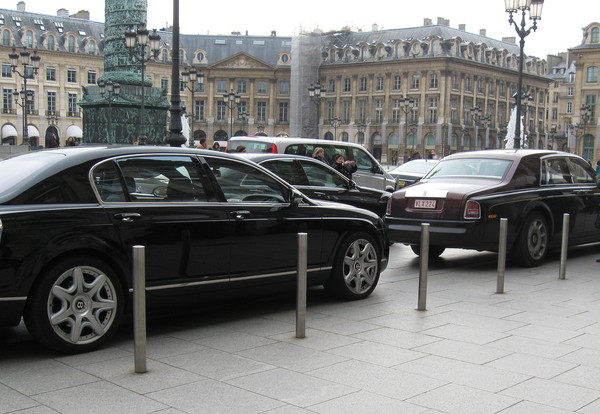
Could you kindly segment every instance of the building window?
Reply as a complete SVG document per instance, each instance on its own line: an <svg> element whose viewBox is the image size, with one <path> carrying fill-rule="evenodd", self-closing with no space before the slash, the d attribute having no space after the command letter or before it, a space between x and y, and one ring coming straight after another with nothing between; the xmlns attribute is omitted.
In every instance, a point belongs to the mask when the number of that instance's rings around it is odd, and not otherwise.
<svg viewBox="0 0 600 414"><path fill-rule="evenodd" d="M227 93L227 81L225 80L217 80L217 93Z"/></svg>
<svg viewBox="0 0 600 414"><path fill-rule="evenodd" d="M429 85L430 89L437 89L438 87L438 75L434 73L433 72L430 76L430 83Z"/></svg>
<svg viewBox="0 0 600 414"><path fill-rule="evenodd" d="M381 100L376 100L375 103L375 123L382 123L383 121L383 101Z"/></svg>
<svg viewBox="0 0 600 414"><path fill-rule="evenodd" d="M485 90L484 83L483 79L479 78L477 81L477 90L479 94L484 94Z"/></svg>
<svg viewBox="0 0 600 414"><path fill-rule="evenodd" d="M239 80L238 83L238 94L246 94L247 92L247 84L246 80Z"/></svg>
<svg viewBox="0 0 600 414"><path fill-rule="evenodd" d="M591 43L600 43L600 28L596 27L593 27L591 31Z"/></svg>
<svg viewBox="0 0 600 414"><path fill-rule="evenodd" d="M358 102L358 117L359 117L358 121L362 123L365 123L366 121L366 100L361 100L359 101Z"/></svg>
<svg viewBox="0 0 600 414"><path fill-rule="evenodd" d="M69 92L68 95L68 116L73 117L77 117L79 116L77 107L78 97L77 93Z"/></svg>
<svg viewBox="0 0 600 414"><path fill-rule="evenodd" d="M2 33L2 45L5 46L9 46L11 45L10 36L11 32L8 30L4 30Z"/></svg>
<svg viewBox="0 0 600 414"><path fill-rule="evenodd" d="M459 89L460 85L460 83L458 75L454 74L452 74L451 81L451 85L452 89L457 90Z"/></svg>
<svg viewBox="0 0 600 414"><path fill-rule="evenodd" d="M288 81L281 81L279 85L279 91L281 95L289 95L289 85L290 85Z"/></svg>
<svg viewBox="0 0 600 414"><path fill-rule="evenodd" d="M161 62L166 63L170 62L169 61L169 55L167 50L165 49L164 48L161 52Z"/></svg>
<svg viewBox="0 0 600 414"><path fill-rule="evenodd" d="M399 123L401 119L400 114L400 99L393 99L392 105L392 123Z"/></svg>
<svg viewBox="0 0 600 414"><path fill-rule="evenodd" d="M558 110L557 108L553 108L552 111L552 120L555 121L558 119Z"/></svg>
<svg viewBox="0 0 600 414"><path fill-rule="evenodd" d="M571 102L567 102L566 107L566 113L571 114L573 113L573 103Z"/></svg>
<svg viewBox="0 0 600 414"><path fill-rule="evenodd" d="M266 94L267 92L267 81L263 80L259 80L257 83L257 93L262 94Z"/></svg>
<svg viewBox="0 0 600 414"><path fill-rule="evenodd" d="M282 123L287 123L288 121L288 104L287 102L283 102L279 104L279 122Z"/></svg>
<svg viewBox="0 0 600 414"><path fill-rule="evenodd" d="M335 79L329 79L328 82L328 92L335 92Z"/></svg>
<svg viewBox="0 0 600 414"><path fill-rule="evenodd" d="M13 111L13 93L12 89L8 88L3 88L3 103L2 112L5 113L12 113Z"/></svg>
<svg viewBox="0 0 600 414"><path fill-rule="evenodd" d="M367 78L365 77L361 77L359 83L359 91L367 91Z"/></svg>
<svg viewBox="0 0 600 414"><path fill-rule="evenodd" d="M237 117L238 121L240 121L244 119L245 114L247 114L247 102L245 101L240 101L237 107L238 109L237 113Z"/></svg>
<svg viewBox="0 0 600 414"><path fill-rule="evenodd" d="M437 113L438 99L436 98L431 98L429 99L428 118L428 123L436 123L437 121Z"/></svg>
<svg viewBox="0 0 600 414"><path fill-rule="evenodd" d="M10 64L4 63L2 65L2 77L5 78L11 78L12 76L12 68Z"/></svg>
<svg viewBox="0 0 600 414"><path fill-rule="evenodd" d="M50 114L56 114L57 108L56 92L54 91L48 91L47 94L46 100L46 104L47 112Z"/></svg>
<svg viewBox="0 0 600 414"><path fill-rule="evenodd" d="M95 55L96 53L96 42L92 40L91 40L88 45L88 53L92 55Z"/></svg>
<svg viewBox="0 0 600 414"><path fill-rule="evenodd" d="M26 105L25 107L28 114L36 114L35 111L35 106L36 108L35 101L35 92L32 90L27 90L28 99L26 99Z"/></svg>
<svg viewBox="0 0 600 414"><path fill-rule="evenodd" d="M412 76L411 85L411 89L419 89L420 85L420 75L416 74L413 74Z"/></svg>
<svg viewBox="0 0 600 414"><path fill-rule="evenodd" d="M224 121L226 118L226 111L227 107L225 102L220 100L217 104L217 112L216 117L217 121Z"/></svg>
<svg viewBox="0 0 600 414"><path fill-rule="evenodd" d="M400 75L396 75L394 78L393 83L393 90L401 90L401 77Z"/></svg>
<svg viewBox="0 0 600 414"><path fill-rule="evenodd" d="M589 83L594 83L598 82L598 66L592 66L587 68L587 78L586 82Z"/></svg>
<svg viewBox="0 0 600 414"><path fill-rule="evenodd" d="M95 71L88 71L87 78L87 83L90 84L96 84L96 81L97 75Z"/></svg>
<svg viewBox="0 0 600 414"><path fill-rule="evenodd" d="M75 52L75 37L73 36L69 36L68 39L68 52L73 53Z"/></svg>
<svg viewBox="0 0 600 414"><path fill-rule="evenodd" d="M573 83L575 80L575 74L573 73L569 73L567 77L567 82L569 83Z"/></svg>
<svg viewBox="0 0 600 414"><path fill-rule="evenodd" d="M377 91L381 91L384 90L384 78L380 76L381 77L377 77L376 85L376 89Z"/></svg>
<svg viewBox="0 0 600 414"><path fill-rule="evenodd" d="M27 30L25 36L25 46L28 48L33 48L33 33L31 30Z"/></svg>
<svg viewBox="0 0 600 414"><path fill-rule="evenodd" d="M573 96L574 94L574 89L573 87L569 87L567 90L567 96Z"/></svg>
<svg viewBox="0 0 600 414"><path fill-rule="evenodd" d="M167 78L161 78L161 88L162 88L168 91L169 86L169 82Z"/></svg>
<svg viewBox="0 0 600 414"><path fill-rule="evenodd" d="M257 113L256 120L260 122L265 122L266 120L266 113L267 103L265 102L257 102Z"/></svg>
<svg viewBox="0 0 600 414"><path fill-rule="evenodd" d="M411 112L410 113L409 122L414 124L418 123L418 109L420 105L420 99L415 97L413 97L414 102L414 106Z"/></svg>
<svg viewBox="0 0 600 414"><path fill-rule="evenodd" d="M343 91L346 92L351 92L351 79L349 78L345 78L344 81Z"/></svg>
<svg viewBox="0 0 600 414"><path fill-rule="evenodd" d="M204 100L195 100L194 115L195 119L201 121L205 120L205 104Z"/></svg>
<svg viewBox="0 0 600 414"><path fill-rule="evenodd" d="M505 83L501 82L499 86L499 93L501 97L505 97L506 95L506 87Z"/></svg>
<svg viewBox="0 0 600 414"><path fill-rule="evenodd" d="M55 49L55 39L53 35L49 35L47 41L47 49L51 51L54 51Z"/></svg>
<svg viewBox="0 0 600 414"><path fill-rule="evenodd" d="M333 118L337 117L335 115L335 102L331 101L328 101L327 104L327 118L330 122Z"/></svg>
<svg viewBox="0 0 600 414"><path fill-rule="evenodd" d="M72 83L78 82L77 81L76 70L72 69L68 69L67 74L67 82Z"/></svg>
<svg viewBox="0 0 600 414"><path fill-rule="evenodd" d="M346 100L342 102L342 122L346 124L350 122L350 106L351 102Z"/></svg>
<svg viewBox="0 0 600 414"><path fill-rule="evenodd" d="M471 92L472 90L472 81L470 77L466 77L465 80L465 90Z"/></svg>

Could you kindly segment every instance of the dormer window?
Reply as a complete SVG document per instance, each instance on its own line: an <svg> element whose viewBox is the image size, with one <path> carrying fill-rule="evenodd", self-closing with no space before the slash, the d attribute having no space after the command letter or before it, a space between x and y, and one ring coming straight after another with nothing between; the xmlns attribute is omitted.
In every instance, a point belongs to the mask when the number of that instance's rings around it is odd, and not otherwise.
<svg viewBox="0 0 600 414"><path fill-rule="evenodd" d="M590 38L591 43L600 43L600 28L596 27L595 27L591 29L591 40Z"/></svg>
<svg viewBox="0 0 600 414"><path fill-rule="evenodd" d="M78 32L80 36L86 36L86 32L83 30L79 30Z"/></svg>
<svg viewBox="0 0 600 414"><path fill-rule="evenodd" d="M12 19L13 17L13 21L15 25L15 26L20 27L21 27L21 18L17 16L13 16Z"/></svg>
<svg viewBox="0 0 600 414"><path fill-rule="evenodd" d="M40 19L34 19L34 24L36 24L39 28L41 30L45 30L44 24L42 20Z"/></svg>
<svg viewBox="0 0 600 414"><path fill-rule="evenodd" d="M63 33L64 27L63 28L63 23L61 22L55 22L55 25L56 29L59 33Z"/></svg>

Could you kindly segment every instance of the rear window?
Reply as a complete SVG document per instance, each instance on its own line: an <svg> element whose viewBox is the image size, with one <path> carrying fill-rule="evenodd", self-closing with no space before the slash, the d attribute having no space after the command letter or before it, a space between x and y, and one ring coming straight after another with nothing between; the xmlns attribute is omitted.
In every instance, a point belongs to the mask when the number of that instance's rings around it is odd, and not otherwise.
<svg viewBox="0 0 600 414"><path fill-rule="evenodd" d="M447 160L440 162L426 175L425 179L447 178L451 177L470 178L478 178L502 180L506 175L513 161L505 160L484 158L466 158L462 159L457 159Z"/></svg>

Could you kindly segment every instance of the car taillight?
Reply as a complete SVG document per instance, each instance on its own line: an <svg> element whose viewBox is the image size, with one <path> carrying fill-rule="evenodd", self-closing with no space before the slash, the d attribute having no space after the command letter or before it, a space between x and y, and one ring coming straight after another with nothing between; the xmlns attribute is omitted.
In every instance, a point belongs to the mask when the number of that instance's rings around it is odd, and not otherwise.
<svg viewBox="0 0 600 414"><path fill-rule="evenodd" d="M386 213L387 215L391 215L392 198L391 197L388 199Z"/></svg>
<svg viewBox="0 0 600 414"><path fill-rule="evenodd" d="M469 200L466 205L464 214L464 218L467 219L479 219L481 216L481 209L479 203L475 201Z"/></svg>
<svg viewBox="0 0 600 414"><path fill-rule="evenodd" d="M274 144L272 144L271 153L275 154L279 153L278 152L276 144L272 143Z"/></svg>

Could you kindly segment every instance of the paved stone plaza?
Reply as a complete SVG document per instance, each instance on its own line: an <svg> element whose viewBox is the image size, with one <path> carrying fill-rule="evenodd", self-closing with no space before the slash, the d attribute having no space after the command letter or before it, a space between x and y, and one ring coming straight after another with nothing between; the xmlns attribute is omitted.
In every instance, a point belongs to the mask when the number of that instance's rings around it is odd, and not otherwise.
<svg viewBox="0 0 600 414"><path fill-rule="evenodd" d="M26 414L65 413L162 413L267 413L271 414L324 413L600 413L600 303L599 250L593 247L570 252L566 280L558 280L559 255L555 253L545 265L528 270L507 264L505 294L496 294L496 254L449 250L430 266L426 311L417 311L419 263L408 247L395 245L391 249L392 260L373 295L365 301L348 303L330 300L321 289L309 290L306 339L295 339L295 298L252 299L227 307L222 305L157 319L152 317L148 330L148 373L135 375L131 323L126 324L108 348L82 355L62 356L43 349L30 338L23 326L0 330L0 412Z"/></svg>

